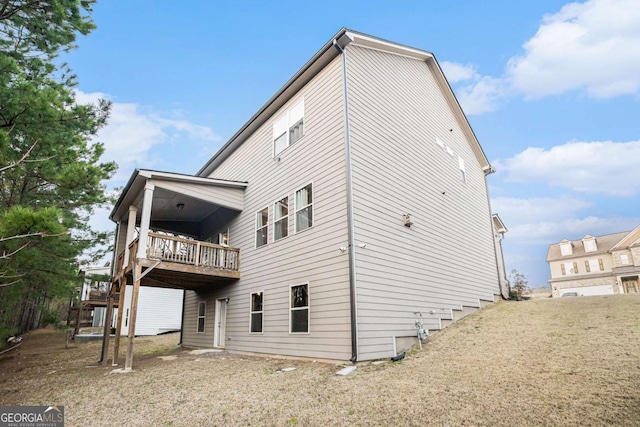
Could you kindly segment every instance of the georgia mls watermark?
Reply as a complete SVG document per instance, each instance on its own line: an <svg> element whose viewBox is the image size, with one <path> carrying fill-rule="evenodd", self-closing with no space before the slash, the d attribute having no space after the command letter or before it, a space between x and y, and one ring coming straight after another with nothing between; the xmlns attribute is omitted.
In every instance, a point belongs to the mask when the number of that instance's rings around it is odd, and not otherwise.
<svg viewBox="0 0 640 427"><path fill-rule="evenodd" d="M64 427L64 406L0 406L0 427Z"/></svg>

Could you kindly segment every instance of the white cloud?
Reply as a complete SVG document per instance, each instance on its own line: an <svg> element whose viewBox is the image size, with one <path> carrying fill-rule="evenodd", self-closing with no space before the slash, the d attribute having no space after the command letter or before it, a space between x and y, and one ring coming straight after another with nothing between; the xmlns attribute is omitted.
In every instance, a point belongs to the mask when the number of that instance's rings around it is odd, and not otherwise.
<svg viewBox="0 0 640 427"><path fill-rule="evenodd" d="M507 75L515 90L530 98L538 98L584 88L590 97L605 98L628 94L636 94L640 88L640 2L636 0L592 0L582 3L568 3L559 12L543 16L543 21L536 34L524 44L525 54L509 59L507 67Z"/></svg>
<svg viewBox="0 0 640 427"><path fill-rule="evenodd" d="M494 162L499 173L506 173L505 181L513 182L537 182L570 189L577 192L621 197L634 195L640 191L640 174L637 169L638 159L640 159L640 140L627 142L571 142L548 149L532 147L511 158Z"/></svg>
<svg viewBox="0 0 640 427"><path fill-rule="evenodd" d="M465 81L470 80L478 76L475 65L464 65L457 63L453 62L443 61L440 65L449 83L453 84L461 81Z"/></svg>
<svg viewBox="0 0 640 427"><path fill-rule="evenodd" d="M518 223L539 222L551 221L561 218L565 218L592 206L592 203L575 198L570 197L554 198L548 197L528 198L498 197L491 200L492 210L497 213L506 221L518 221ZM507 224L507 228L512 229Z"/></svg>
<svg viewBox="0 0 640 427"><path fill-rule="evenodd" d="M164 117L143 107L138 104L113 102L111 113L107 125L99 131L96 140L105 144L105 151L102 161L116 161L119 167L118 172L113 180L120 181L127 179L133 168L138 167L152 168L156 161L153 157L153 149L163 144L169 143L175 140L195 140L201 142L218 142L219 139L210 128L192 123L186 120ZM100 99L109 99L109 95L102 93L87 93L76 91L76 102L84 104L89 103L96 103Z"/></svg>
<svg viewBox="0 0 640 427"><path fill-rule="evenodd" d="M481 77L472 84L457 88L457 97L466 115L478 115L497 110L500 101L504 96L504 82L500 79L496 79L488 76Z"/></svg>
<svg viewBox="0 0 640 427"><path fill-rule="evenodd" d="M466 115L478 115L496 110L499 102L504 95L504 80L487 76L483 76L477 73L475 65L463 65L458 63L445 61L441 63L442 69L450 84L461 83L455 87L456 96L462 108Z"/></svg>

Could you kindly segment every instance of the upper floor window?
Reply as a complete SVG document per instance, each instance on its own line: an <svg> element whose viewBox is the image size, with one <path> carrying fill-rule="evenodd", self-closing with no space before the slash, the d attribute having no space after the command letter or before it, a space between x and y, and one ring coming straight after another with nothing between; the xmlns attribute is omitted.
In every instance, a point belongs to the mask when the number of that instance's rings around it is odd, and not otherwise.
<svg viewBox="0 0 640 427"><path fill-rule="evenodd" d="M583 240L584 248L585 248L585 252L593 252L597 251L597 247L595 239L592 238L592 239Z"/></svg>
<svg viewBox="0 0 640 427"><path fill-rule="evenodd" d="M268 240L268 207L267 207L256 213L256 247L260 247L267 244Z"/></svg>
<svg viewBox="0 0 640 427"><path fill-rule="evenodd" d="M627 254L621 254L620 257L620 261L622 265L626 265L630 264L629 257Z"/></svg>
<svg viewBox="0 0 640 427"><path fill-rule="evenodd" d="M274 155L275 156L294 143L304 135L304 98L291 108L279 119L273 124Z"/></svg>
<svg viewBox="0 0 640 427"><path fill-rule="evenodd" d="M572 246L570 242L566 243L561 243L560 245L561 253L563 256L572 255Z"/></svg>
<svg viewBox="0 0 640 427"><path fill-rule="evenodd" d="M590 260L585 260L585 267L587 272L605 271L604 270L604 264L602 259L588 259Z"/></svg>
<svg viewBox="0 0 640 427"><path fill-rule="evenodd" d="M288 197L284 197L284 198L278 201L274 205L274 241L278 240L282 238L287 237L288 233Z"/></svg>
<svg viewBox="0 0 640 427"><path fill-rule="evenodd" d="M313 225L313 199L312 184L309 184L296 192L295 207L295 225L296 233L310 227Z"/></svg>
<svg viewBox="0 0 640 427"><path fill-rule="evenodd" d="M562 263L561 265L561 269L562 275L571 275L578 274L578 267L577 262L569 262L567 263Z"/></svg>

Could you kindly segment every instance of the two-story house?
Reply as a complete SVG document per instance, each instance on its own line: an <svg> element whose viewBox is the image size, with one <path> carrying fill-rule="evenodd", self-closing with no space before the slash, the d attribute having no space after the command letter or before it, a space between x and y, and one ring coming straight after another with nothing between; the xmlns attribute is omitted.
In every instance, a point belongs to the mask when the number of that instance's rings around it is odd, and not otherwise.
<svg viewBox="0 0 640 427"><path fill-rule="evenodd" d="M565 239L558 243L549 246L547 257L551 274L550 282L553 297L563 296L565 294L582 296L611 294L634 293L640 292L639 282L640 276L640 226L632 231L599 236L587 235L580 240L572 241Z"/></svg>
<svg viewBox="0 0 640 427"><path fill-rule="evenodd" d="M135 170L110 216L117 224L115 290L125 283L134 284L134 305L139 285L186 289L181 339L184 346L225 348L231 350L358 361L394 356L416 341L416 319L421 312L425 329L438 330L461 313L495 300L501 293L494 229L488 198L486 178L493 170L432 53L343 29L327 42L194 176L148 170ZM131 367L129 350L126 367Z"/></svg>

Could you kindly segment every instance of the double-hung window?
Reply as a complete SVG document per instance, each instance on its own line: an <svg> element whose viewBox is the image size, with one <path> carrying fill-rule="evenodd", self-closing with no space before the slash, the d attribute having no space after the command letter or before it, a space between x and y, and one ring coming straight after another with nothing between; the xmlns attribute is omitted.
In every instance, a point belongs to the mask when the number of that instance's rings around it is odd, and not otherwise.
<svg viewBox="0 0 640 427"><path fill-rule="evenodd" d="M286 112L283 116L274 123L273 128L274 152L276 156L285 149L294 143L304 135L304 98Z"/></svg>
<svg viewBox="0 0 640 427"><path fill-rule="evenodd" d="M291 286L290 297L290 333L309 333L309 305L308 284Z"/></svg>
<svg viewBox="0 0 640 427"><path fill-rule="evenodd" d="M268 207L267 207L256 213L256 247L260 247L266 245L268 241Z"/></svg>
<svg viewBox="0 0 640 427"><path fill-rule="evenodd" d="M250 333L263 333L263 292L257 292L251 294L251 298L250 305L251 303L250 318Z"/></svg>
<svg viewBox="0 0 640 427"><path fill-rule="evenodd" d="M202 334L205 330L206 307L206 302L199 302L198 307L197 328L197 332Z"/></svg>
<svg viewBox="0 0 640 427"><path fill-rule="evenodd" d="M296 233L313 226L313 198L312 183L296 191L295 208L295 225Z"/></svg>
<svg viewBox="0 0 640 427"><path fill-rule="evenodd" d="M284 197L284 198L278 201L274 205L274 241L278 240L282 238L287 237L288 233L288 197Z"/></svg>

